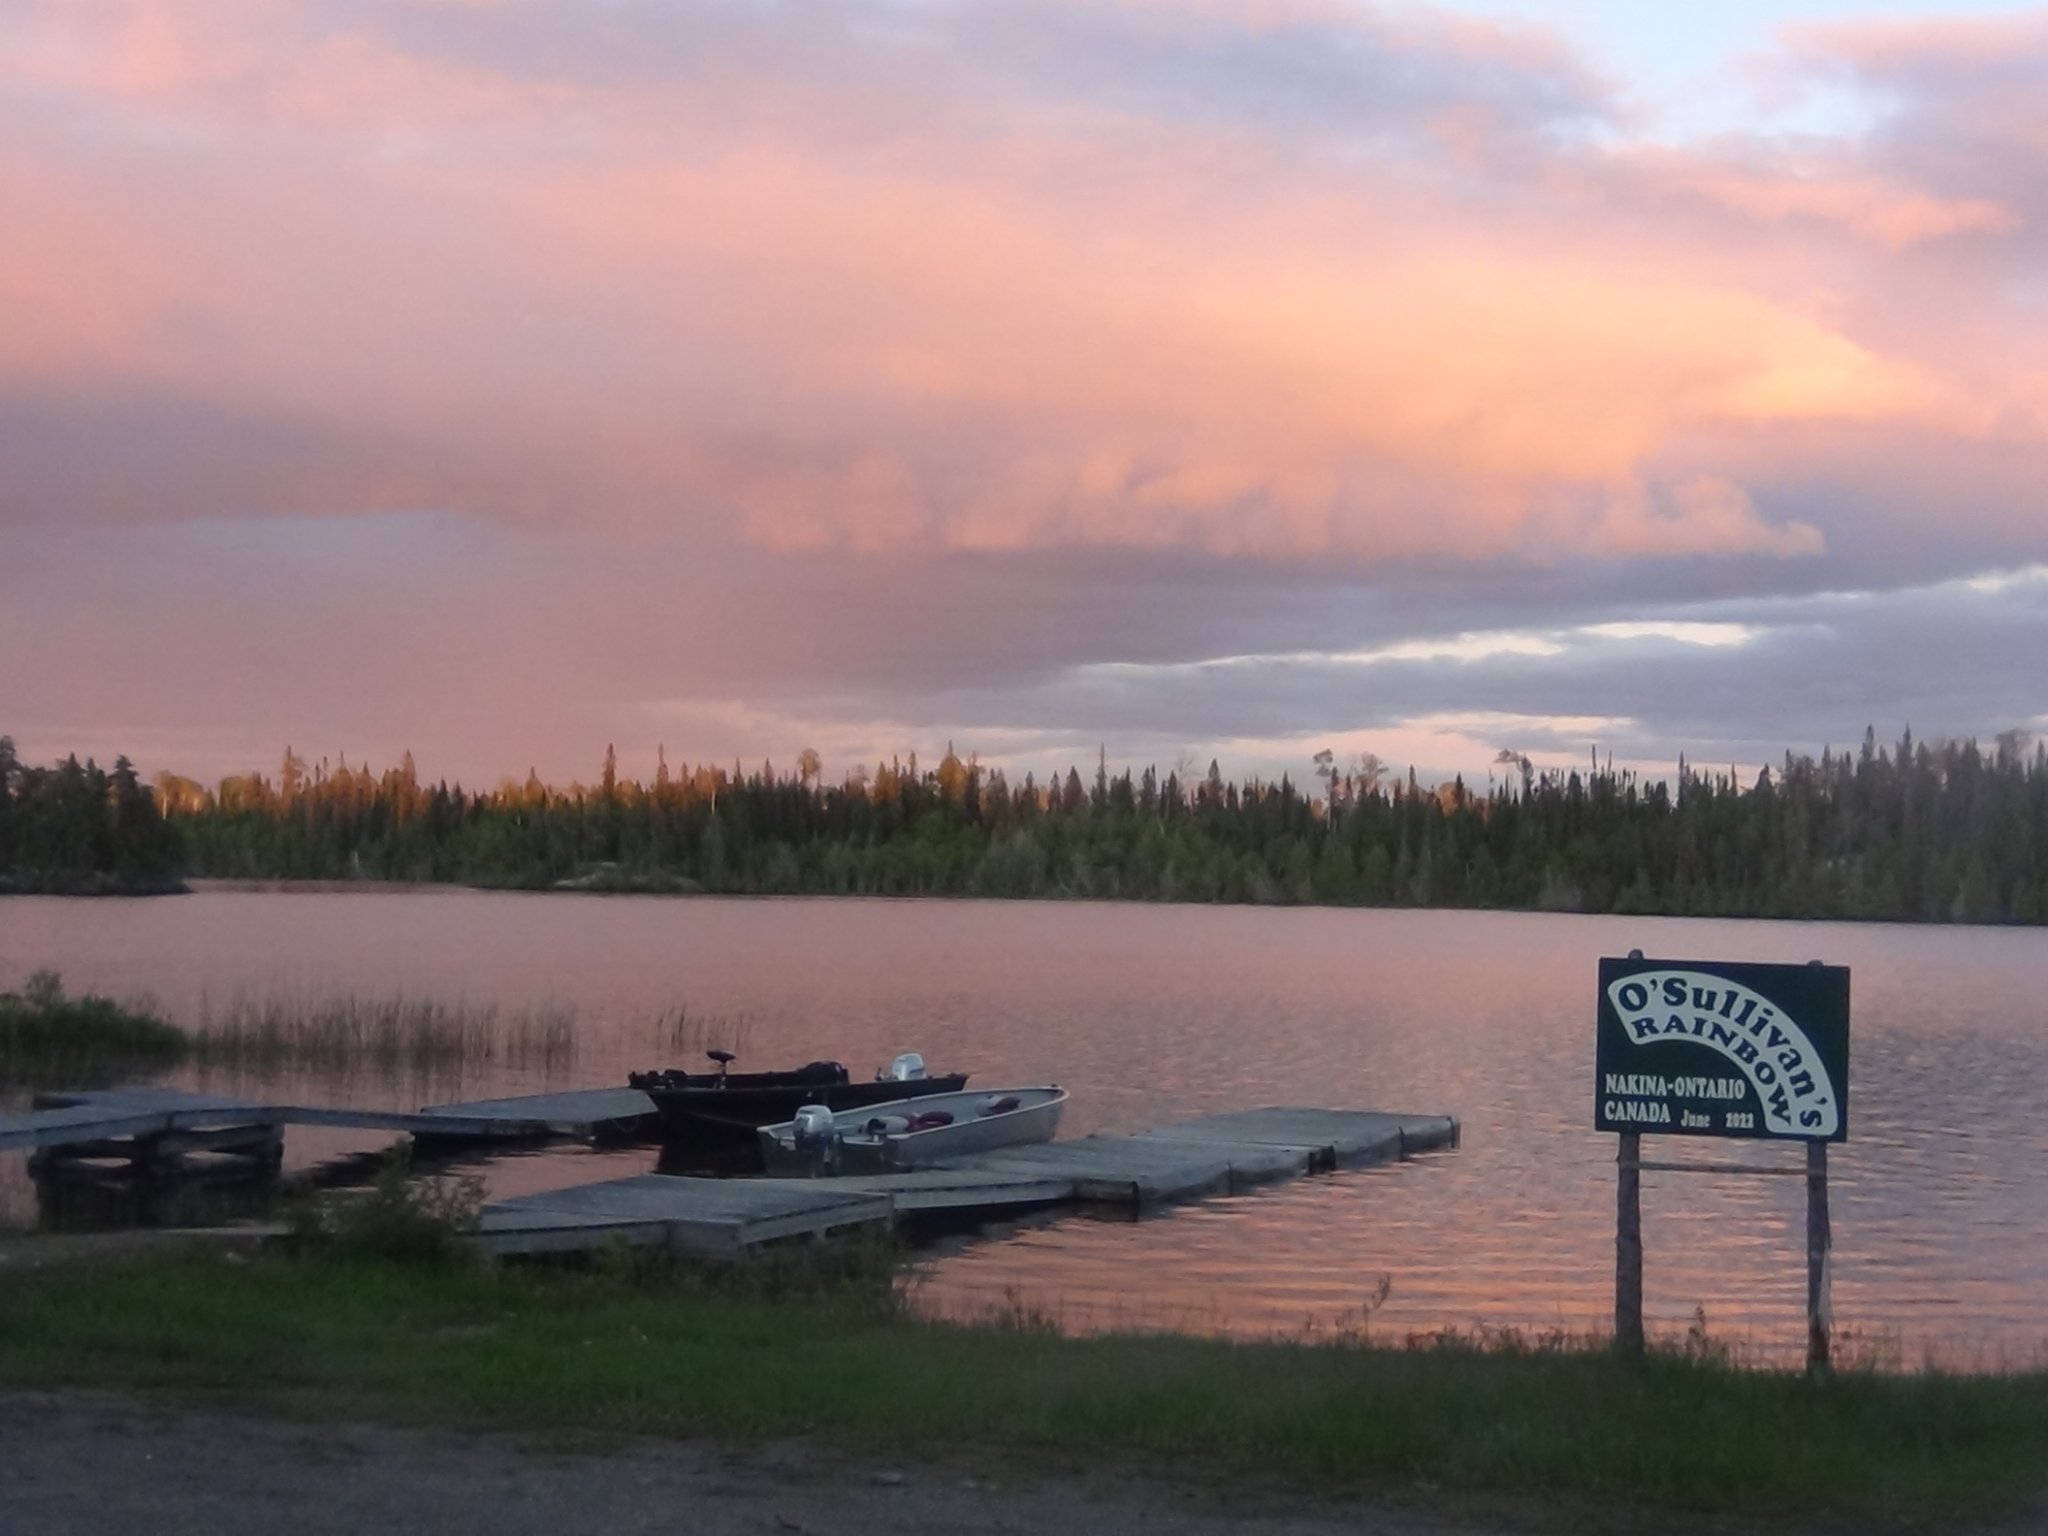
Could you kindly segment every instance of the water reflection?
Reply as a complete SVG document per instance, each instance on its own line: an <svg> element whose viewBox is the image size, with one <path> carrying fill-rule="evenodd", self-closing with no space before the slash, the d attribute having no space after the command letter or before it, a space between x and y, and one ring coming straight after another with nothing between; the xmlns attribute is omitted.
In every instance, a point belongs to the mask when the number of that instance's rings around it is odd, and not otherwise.
<svg viewBox="0 0 2048 1536"><path fill-rule="evenodd" d="M32 1175L38 1227L55 1231L104 1230L117 1227L205 1227L268 1218L276 1212L277 1188L272 1169L244 1161L195 1162L170 1179L146 1177L125 1166L69 1161L40 1166Z"/></svg>
<svg viewBox="0 0 2048 1536"><path fill-rule="evenodd" d="M155 995L176 1018L235 995L403 995L517 1013L557 1002L575 1009L570 1065L500 1052L451 1072L399 1078L262 1070L175 1079L213 1092L391 1106L621 1082L629 1069L690 1063L702 1041L670 1047L652 1022L674 1009L744 1024L743 1067L836 1058L863 1074L906 1048L986 1082L1060 1081L1075 1092L1063 1134L1133 1130L1204 1112L1283 1103L1453 1113L1464 1121L1462 1148L1395 1168L1295 1182L1125 1225L1074 1219L1025 1223L930 1257L916 1292L938 1312L1025 1306L1076 1328L1168 1324L1253 1334L1335 1328L1387 1274L1391 1292L1365 1326L1392 1336L1449 1326L1603 1329L1611 1306L1614 1141L1590 1131L1594 961L1621 952L1850 964L1856 974L1851 1140L1832 1154L1837 1317L1913 1361L1930 1348L2016 1361L2037 1358L2048 1339L2048 1026L2033 1002L2048 982L2048 932L1474 914L953 902L601 898L425 891L288 895L223 891L151 904L11 899L0 914L0 988L45 965L76 988ZM1769 1352L1803 1340L1803 1207L1800 1181L1645 1175L1646 1298L1651 1328L1681 1334L1703 1307L1712 1333ZM654 1167L653 1151L568 1148L484 1164L493 1189L508 1193ZM292 1130L291 1166L375 1148L381 1137ZM0 1212L35 1218L18 1155L0 1154Z"/></svg>

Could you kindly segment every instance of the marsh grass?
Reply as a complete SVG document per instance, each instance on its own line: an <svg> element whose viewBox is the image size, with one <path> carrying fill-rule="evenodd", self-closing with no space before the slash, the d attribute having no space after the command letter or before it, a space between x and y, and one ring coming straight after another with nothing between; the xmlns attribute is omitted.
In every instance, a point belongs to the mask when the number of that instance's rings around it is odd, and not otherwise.
<svg viewBox="0 0 2048 1536"><path fill-rule="evenodd" d="M387 996L239 997L219 1009L202 1000L196 1024L179 1025L160 1017L154 1005L67 994L57 973L38 970L17 993L0 993L0 1086L93 1086L186 1064L209 1076L259 1080L293 1070L339 1080L367 1074L388 1081L452 1083L482 1079L499 1070L559 1081L575 1069L581 1046L577 1010L559 1002L520 1008L392 994ZM693 1057L714 1046L743 1052L751 1031L746 1020L696 1012L679 1003L661 1010L628 1035L635 1049L673 1059Z"/></svg>
<svg viewBox="0 0 2048 1536"><path fill-rule="evenodd" d="M438 1422L615 1433L825 1434L856 1446L1001 1445L1112 1457L1154 1454L1314 1481L1562 1494L1641 1509L1682 1509L1944 1529L1960 1518L2016 1516L2048 1492L2048 1376L1966 1377L1843 1372L1826 1381L1732 1367L1683 1344L1637 1359L1511 1334L1435 1336L1412 1346L1246 1343L1159 1335L1062 1338L1023 1314L1013 1327L958 1326L913 1319L868 1277L789 1284L738 1271L714 1278L625 1254L581 1269L397 1263L339 1251L238 1263L190 1255L68 1271L0 1273L0 1382L214 1390Z"/></svg>
<svg viewBox="0 0 2048 1536"><path fill-rule="evenodd" d="M558 1002L504 1011L494 1004L392 995L381 997L356 996L239 998L217 1011L203 1003L198 1024L188 1032L191 1058L202 1070L257 1078L289 1069L338 1078L367 1074L388 1080L452 1082L477 1080L498 1069L561 1080L575 1068L582 1046L576 1008ZM714 1045L741 1050L749 1031L744 1023L674 1005L659 1012L637 1032L647 1051L672 1056L694 1054Z"/></svg>
<svg viewBox="0 0 2048 1536"><path fill-rule="evenodd" d="M238 999L217 1015L206 1009L189 1036L193 1061L204 1067L228 1071L261 1073L293 1068L340 1076L366 1070L387 1077L459 1074L496 1065L554 1073L572 1064L577 1048L574 1010L552 1005L503 1015L495 1006L405 997L362 998L350 995L323 999Z"/></svg>
<svg viewBox="0 0 2048 1536"><path fill-rule="evenodd" d="M692 1013L686 1005L678 1003L664 1010L655 1017L650 1033L650 1046L673 1057L696 1057L706 1050L716 1047L744 1055L751 1036L751 1022L744 1017L732 1018L714 1014Z"/></svg>
<svg viewBox="0 0 2048 1536"><path fill-rule="evenodd" d="M0 1084L30 1087L102 1083L174 1065L186 1055L188 1039L144 1004L121 1004L103 996L67 994L57 973L45 970L30 974L19 992L0 993Z"/></svg>

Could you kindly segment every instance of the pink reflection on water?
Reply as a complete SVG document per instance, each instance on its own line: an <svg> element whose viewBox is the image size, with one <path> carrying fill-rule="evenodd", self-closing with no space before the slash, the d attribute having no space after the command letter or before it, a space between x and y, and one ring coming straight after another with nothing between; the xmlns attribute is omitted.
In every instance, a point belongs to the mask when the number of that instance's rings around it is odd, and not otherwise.
<svg viewBox="0 0 2048 1536"><path fill-rule="evenodd" d="M732 1027L748 1064L838 1058L862 1074L906 1048L988 1083L1059 1080L1074 1092L1063 1135L1137 1130L1206 1112L1285 1104L1457 1114L1462 1146L1394 1167L1313 1178L1123 1223L1065 1216L933 1251L914 1286L919 1305L943 1316L1024 1307L1072 1328L1175 1326L1249 1337L1342 1332L1385 1274L1390 1291L1364 1324L1374 1338L1460 1327L1600 1331L1611 1316L1614 1143L1590 1130L1594 961L1635 946L1663 954L1847 963L1856 971L1851 1141L1834 1153L1835 1305L1841 1326L1908 1366L1931 1354L1963 1363L2035 1363L2048 1339L2048 1023L2030 1003L2048 986L2048 932L1447 913L962 902L607 898L423 891L298 894L219 892L150 903L9 900L0 932L0 988L40 965L60 969L72 987L154 995L180 1019L240 997L409 996L520 1011L555 1003L575 1010L573 1059L551 1064L502 1056L424 1077L287 1075L179 1080L269 1098L392 1106L620 1082L630 1068L672 1064L658 1020L677 1005ZM1803 1206L1800 1180L1645 1175L1646 1298L1652 1330L1679 1337L1703 1308L1710 1333L1768 1359L1796 1353L1803 1338ZM569 1147L480 1164L491 1190L507 1194L648 1170L653 1153ZM18 1154L0 1155L0 1213L34 1215ZM364 1140L292 1131L294 1165L367 1148Z"/></svg>

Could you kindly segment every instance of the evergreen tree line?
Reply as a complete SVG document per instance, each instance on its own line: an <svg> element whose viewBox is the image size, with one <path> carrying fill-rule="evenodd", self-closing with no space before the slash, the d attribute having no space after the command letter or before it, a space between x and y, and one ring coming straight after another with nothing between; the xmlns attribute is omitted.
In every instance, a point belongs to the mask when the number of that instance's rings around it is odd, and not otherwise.
<svg viewBox="0 0 2048 1536"><path fill-rule="evenodd" d="M72 757L50 768L22 765L10 738L0 735L0 890L78 894L141 894L179 889L184 850L177 829L162 816L156 796L144 785L126 756L117 759L111 772Z"/></svg>
<svg viewBox="0 0 2048 1536"><path fill-rule="evenodd" d="M621 779L609 751L598 783L552 789L533 775L483 794L419 781L410 758L384 773L287 756L278 774L233 777L212 788L162 774L155 792L195 876L455 882L490 887L612 889L1485 907L1658 914L2038 923L2048 916L2048 751L2010 733L1985 752L1974 742L1916 743L1909 734L1888 751L1867 731L1860 752L1792 757L1748 783L1681 764L1668 781L1606 767L1535 771L1524 757L1501 753L1503 780L1476 794L1460 780L1431 788L1390 776L1369 756L1349 766L1318 753L1312 780L1226 783L1212 762L1205 777L1071 769L1043 785L948 753L934 769L893 761L828 784L807 750L792 771L660 767L651 785ZM18 819L34 797L16 796Z"/></svg>

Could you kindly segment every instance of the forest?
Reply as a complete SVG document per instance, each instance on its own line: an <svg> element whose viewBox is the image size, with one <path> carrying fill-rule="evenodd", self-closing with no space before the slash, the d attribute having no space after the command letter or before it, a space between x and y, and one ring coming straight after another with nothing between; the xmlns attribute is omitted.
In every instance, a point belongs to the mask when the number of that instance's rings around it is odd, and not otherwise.
<svg viewBox="0 0 2048 1536"><path fill-rule="evenodd" d="M10 738L0 734L0 893L14 891L62 894L155 894L182 889L183 843L161 812L159 797L142 782L126 757L118 758L110 772L72 757L46 769L21 764Z"/></svg>
<svg viewBox="0 0 2048 1536"><path fill-rule="evenodd" d="M2032 924L2048 920L2048 749L2010 732L1985 751L1972 741L1880 745L1868 731L1858 751L1792 756L1746 783L1680 762L1670 777L1649 779L1590 760L1583 769L1543 769L1503 752L1499 779L1477 794L1460 779L1427 788L1365 756L1348 765L1320 752L1302 780L1226 782L1212 763L1205 776L1072 768L1044 784L947 752L933 768L896 760L826 783L815 752L800 753L793 769L660 765L651 785L621 778L609 749L596 784L551 788L532 774L484 793L418 779L410 757L383 771L286 755L276 773L233 776L210 788L170 772L143 786L124 757L109 773L71 759L49 768L24 767L0 737L0 890L162 890L179 876L273 880L382 880L528 889L1046 898L1533 909L1557 911Z"/></svg>

